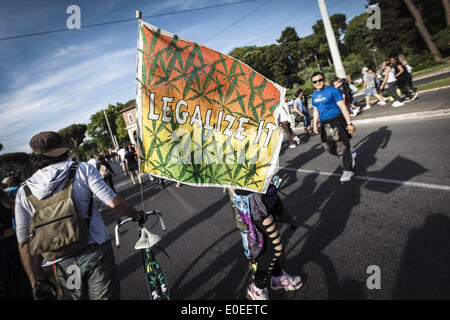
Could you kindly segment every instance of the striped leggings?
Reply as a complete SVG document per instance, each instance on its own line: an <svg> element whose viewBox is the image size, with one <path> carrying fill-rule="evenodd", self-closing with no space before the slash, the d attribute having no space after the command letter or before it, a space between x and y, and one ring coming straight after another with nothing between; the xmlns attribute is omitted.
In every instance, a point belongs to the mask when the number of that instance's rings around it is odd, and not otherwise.
<svg viewBox="0 0 450 320"><path fill-rule="evenodd" d="M264 245L263 252L257 259L257 268L255 272L255 277L254 282L256 286L261 289L268 287L272 276L280 276L282 273L279 258L282 254L283 248L280 235L274 217L271 214L262 220L254 221L255 225L264 235Z"/></svg>

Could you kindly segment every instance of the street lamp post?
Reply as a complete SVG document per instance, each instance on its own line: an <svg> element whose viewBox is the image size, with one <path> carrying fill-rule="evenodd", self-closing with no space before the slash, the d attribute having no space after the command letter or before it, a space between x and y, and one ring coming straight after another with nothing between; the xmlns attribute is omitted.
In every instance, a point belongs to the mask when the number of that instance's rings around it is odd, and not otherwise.
<svg viewBox="0 0 450 320"><path fill-rule="evenodd" d="M331 25L326 5L325 0L318 0L318 2L323 22L325 31L333 62L335 68L336 76L340 78L346 78L346 74L345 71L340 54L337 44L335 35Z"/></svg>

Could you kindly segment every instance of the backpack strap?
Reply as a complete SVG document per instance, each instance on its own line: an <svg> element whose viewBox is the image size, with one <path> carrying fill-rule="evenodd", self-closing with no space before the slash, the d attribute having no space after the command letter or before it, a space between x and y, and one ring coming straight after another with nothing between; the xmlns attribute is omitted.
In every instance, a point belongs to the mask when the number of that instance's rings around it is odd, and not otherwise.
<svg viewBox="0 0 450 320"><path fill-rule="evenodd" d="M34 207L36 211L40 206L40 200L35 197L32 193L25 180L22 184L25 194L27 198L31 203ZM73 162L69 169L69 173L68 178L60 192L67 188L72 186L78 165L78 162Z"/></svg>
<svg viewBox="0 0 450 320"><path fill-rule="evenodd" d="M74 179L78 166L78 162L73 162L69 169L69 173L68 178L63 188L63 189L68 187L69 186L73 183Z"/></svg>
<svg viewBox="0 0 450 320"><path fill-rule="evenodd" d="M74 162L73 162L69 169L69 176L65 186L63 187L66 187L72 184L78 167L78 162L76 161ZM86 222L88 230L89 230L91 220L93 212L93 194L91 190L88 213L87 215Z"/></svg>
<svg viewBox="0 0 450 320"><path fill-rule="evenodd" d="M32 195L32 193L26 182L26 181L22 183L21 186L23 187L25 194L27 198L31 195Z"/></svg>
<svg viewBox="0 0 450 320"><path fill-rule="evenodd" d="M88 212L87 217L85 221L86 221L88 231L89 231L90 225L91 220L93 212L93 194L91 191L91 194L90 199Z"/></svg>

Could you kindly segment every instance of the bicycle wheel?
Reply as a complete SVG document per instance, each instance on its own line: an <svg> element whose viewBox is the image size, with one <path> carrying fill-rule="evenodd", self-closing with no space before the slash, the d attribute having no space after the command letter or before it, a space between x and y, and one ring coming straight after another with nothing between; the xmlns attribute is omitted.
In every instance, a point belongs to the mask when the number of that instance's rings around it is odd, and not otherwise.
<svg viewBox="0 0 450 320"><path fill-rule="evenodd" d="M152 250L150 249L141 250L144 262L144 268L145 278L149 292L151 300L170 300L169 292L167 284L166 279L161 266L157 263Z"/></svg>

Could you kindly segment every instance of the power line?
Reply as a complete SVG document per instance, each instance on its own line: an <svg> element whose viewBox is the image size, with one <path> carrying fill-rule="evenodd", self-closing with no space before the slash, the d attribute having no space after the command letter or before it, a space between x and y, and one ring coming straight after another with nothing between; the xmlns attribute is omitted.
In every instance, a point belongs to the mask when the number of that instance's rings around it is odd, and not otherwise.
<svg viewBox="0 0 450 320"><path fill-rule="evenodd" d="M235 21L231 24L215 34L206 40L205 41L205 42L210 40L220 34L229 29L235 25L240 22L247 17L263 7L273 0L269 0L252 10L242 17Z"/></svg>
<svg viewBox="0 0 450 320"><path fill-rule="evenodd" d="M150 18L159 17L177 14L197 11L216 8L229 6L251 2L258 1L256 0L244 0L242 1L238 1L230 3L220 4L191 9L184 10L165 13L150 15L142 17L144 18ZM0 41L17 39L36 36L57 33L67 31L71 29L65 28L63 29L59 29L40 32L25 34L18 35L1 38L0 37ZM136 21L136 18L127 18L129 19L124 19L109 21L101 23L98 23L81 26L81 28L89 28L102 26L123 23L127 22Z"/></svg>

